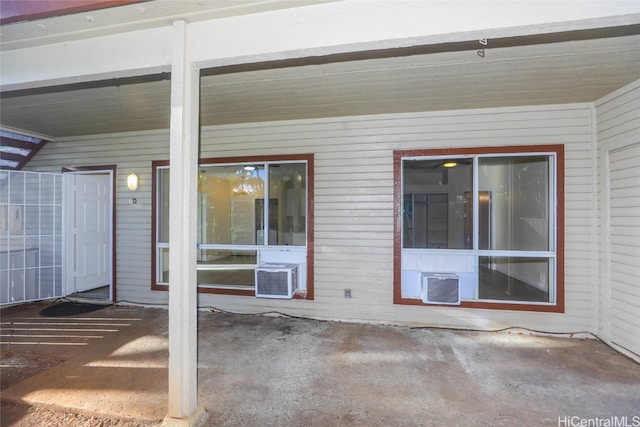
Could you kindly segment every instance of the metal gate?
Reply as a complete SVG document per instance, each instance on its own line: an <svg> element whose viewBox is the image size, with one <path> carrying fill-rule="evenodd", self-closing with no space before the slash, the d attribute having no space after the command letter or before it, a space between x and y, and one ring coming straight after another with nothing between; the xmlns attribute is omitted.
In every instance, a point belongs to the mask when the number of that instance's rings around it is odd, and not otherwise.
<svg viewBox="0 0 640 427"><path fill-rule="evenodd" d="M62 174L15 171L0 171L0 305L4 305L59 297L63 297L62 264Z"/></svg>

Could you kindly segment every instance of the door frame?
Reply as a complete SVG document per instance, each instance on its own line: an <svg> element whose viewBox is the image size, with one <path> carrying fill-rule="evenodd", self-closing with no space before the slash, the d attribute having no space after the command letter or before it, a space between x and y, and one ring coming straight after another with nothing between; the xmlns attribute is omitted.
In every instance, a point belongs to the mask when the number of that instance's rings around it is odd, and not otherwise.
<svg viewBox="0 0 640 427"><path fill-rule="evenodd" d="M117 165L98 165L94 166L82 166L62 167L63 181L64 188L64 173L98 174L102 173L111 175L111 216L112 220L111 225L111 289L109 301L113 302L117 301L117 279L116 269L117 265L116 256L117 251L116 236L116 222L117 170ZM64 248L63 252L66 258L63 268L63 274L64 294L68 295L68 281L66 276L68 273L67 263L70 255L76 256L72 252L72 247L69 243L69 230L65 230L63 239L64 241ZM75 199L70 199L63 193L63 212L73 209L75 212ZM64 213L62 217L68 217Z"/></svg>

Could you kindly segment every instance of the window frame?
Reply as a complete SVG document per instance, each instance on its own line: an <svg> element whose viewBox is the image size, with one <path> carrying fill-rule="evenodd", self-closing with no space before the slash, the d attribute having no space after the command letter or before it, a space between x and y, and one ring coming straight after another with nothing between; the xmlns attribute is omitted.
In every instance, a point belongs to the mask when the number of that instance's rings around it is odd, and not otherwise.
<svg viewBox="0 0 640 427"><path fill-rule="evenodd" d="M394 251L393 274L393 304L424 306L508 310L564 313L564 197L564 171L565 167L564 150L564 145L553 145L482 147L435 149L397 150L393 151L394 192ZM472 301L464 300L458 306L424 303L421 299L402 297L402 290L403 218L403 204L404 198L403 189L403 161L411 158L428 157L455 157L493 155L497 156L501 155L510 156L521 154L549 154L555 154L554 192L555 196L555 229L551 231L555 241L555 294L552 303L540 302L490 301L476 300ZM435 249L436 250L465 252L461 249ZM472 185L477 186L475 179ZM476 219L474 213L474 224Z"/></svg>
<svg viewBox="0 0 640 427"><path fill-rule="evenodd" d="M255 156L212 158L203 158L198 160L198 166L207 166L237 164L274 163L286 163L305 162L307 166L306 189L306 222L306 249L307 253L306 266L307 270L306 279L306 292L298 292L293 299L299 299L314 300L314 294L314 203L314 154L293 154L291 155ZM152 164L152 205L151 260L151 290L158 291L169 291L169 284L157 283L157 257L159 245L158 240L158 232L159 228L158 219L158 170L170 167L168 160L154 160ZM243 296L255 297L255 289L249 289L231 288L222 286L218 287L214 285L197 285L197 293ZM164 247L169 247L169 243L159 243ZM256 245L255 250L259 249L262 245Z"/></svg>

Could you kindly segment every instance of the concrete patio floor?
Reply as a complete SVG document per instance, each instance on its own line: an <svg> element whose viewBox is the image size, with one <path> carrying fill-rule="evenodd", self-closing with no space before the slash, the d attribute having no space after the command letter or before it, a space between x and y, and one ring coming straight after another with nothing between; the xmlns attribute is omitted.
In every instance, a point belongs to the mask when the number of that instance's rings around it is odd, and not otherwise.
<svg viewBox="0 0 640 427"><path fill-rule="evenodd" d="M597 340L561 338L510 333L494 333L330 322L283 317L239 315L199 312L199 404L208 412L205 425L228 426L503 426L569 426L586 419L625 419L627 426L640 426L640 365ZM3 408L10 402L100 416L128 419L144 425L157 425L167 413L167 311L162 309L114 306L79 315L48 317L42 315L43 304L29 304L2 310L2 349ZM29 360L38 357L54 361L44 369L5 387L17 360Z"/></svg>

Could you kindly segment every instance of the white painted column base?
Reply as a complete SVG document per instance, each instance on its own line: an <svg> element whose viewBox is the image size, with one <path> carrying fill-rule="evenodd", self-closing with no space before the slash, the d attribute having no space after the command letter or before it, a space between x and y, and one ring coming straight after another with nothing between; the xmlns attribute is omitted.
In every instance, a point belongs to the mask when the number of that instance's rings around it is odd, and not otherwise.
<svg viewBox="0 0 640 427"><path fill-rule="evenodd" d="M207 418L207 414L203 407L197 406L195 410L187 417L181 418L174 418L167 415L163 421L162 425L165 427L198 427L206 425Z"/></svg>

